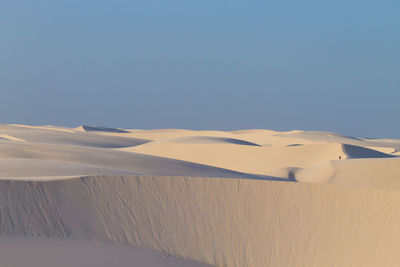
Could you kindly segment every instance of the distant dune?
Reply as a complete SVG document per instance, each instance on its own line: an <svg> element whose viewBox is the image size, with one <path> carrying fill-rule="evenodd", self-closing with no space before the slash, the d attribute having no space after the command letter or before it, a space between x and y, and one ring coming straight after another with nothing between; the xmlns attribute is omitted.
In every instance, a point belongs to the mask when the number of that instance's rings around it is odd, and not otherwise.
<svg viewBox="0 0 400 267"><path fill-rule="evenodd" d="M281 132L266 130L215 131L167 130L130 130L85 126L74 128L46 126L0 125L0 257L8 257L5 266L112 266L369 266L400 266L398 244L400 240L400 140L356 138L333 133L297 131ZM23 253L16 253L17 248L24 249Z"/></svg>
<svg viewBox="0 0 400 267"><path fill-rule="evenodd" d="M100 127L87 126L83 125L84 126L80 126L76 128L73 128L78 131L88 132L92 131L99 132L103 132L120 133L128 133L129 131L124 130L116 128Z"/></svg>

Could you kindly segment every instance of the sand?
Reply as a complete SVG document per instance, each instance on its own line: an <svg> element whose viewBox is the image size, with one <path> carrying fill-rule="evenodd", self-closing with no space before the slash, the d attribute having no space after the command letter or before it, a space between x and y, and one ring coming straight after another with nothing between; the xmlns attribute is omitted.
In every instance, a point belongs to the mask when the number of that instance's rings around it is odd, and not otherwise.
<svg viewBox="0 0 400 267"><path fill-rule="evenodd" d="M5 266L63 266L190 266L342 266L396 266L400 264L400 256L397 252L400 239L400 140L356 138L333 133L296 131L282 132L269 130L213 131L197 131L173 129L153 130L115 129L103 127L82 126L75 128L48 126L0 125L0 255ZM16 254L16 247L24 248L25 252Z"/></svg>

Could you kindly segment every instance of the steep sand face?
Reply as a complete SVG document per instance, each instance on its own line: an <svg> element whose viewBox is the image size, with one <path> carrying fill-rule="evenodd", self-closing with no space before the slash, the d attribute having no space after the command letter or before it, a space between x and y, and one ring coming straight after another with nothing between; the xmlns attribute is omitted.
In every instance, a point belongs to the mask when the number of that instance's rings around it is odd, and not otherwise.
<svg viewBox="0 0 400 267"><path fill-rule="evenodd" d="M133 246L126 244L111 242L65 239L56 238L30 237L18 237L2 236L0 239L0 252L1 266L12 267L20 267L24 266L35 267L42 267L46 266L53 267L108 267L112 266L125 267L210 267L210 265L177 257L169 257L161 252Z"/></svg>
<svg viewBox="0 0 400 267"><path fill-rule="evenodd" d="M199 266L199 262L220 266L399 266L400 258L397 249L400 238L400 154L400 140L354 138L333 133L296 131L282 132L268 130L214 131L197 131L173 129L157 130L130 130L85 126L73 128L46 126L0 125L0 246L14 243L1 241L9 237L23 247L30 245L29 237L44 239L35 244L46 249L54 244L54 238L71 248L78 242L91 242L101 247L95 252L113 251L117 254L125 249L101 244L121 244L130 247L134 253L144 247L149 251L146 266L161 266L171 264L178 266ZM160 259L160 252L168 259L176 257L178 262ZM21 254L20 261L30 261Z"/></svg>
<svg viewBox="0 0 400 267"><path fill-rule="evenodd" d="M19 234L92 239L96 238L122 242L153 249L219 266L397 266L400 262L397 246L400 239L400 192L361 188L342 187L324 184L310 184L239 179L131 176L97 176L49 182L0 181L0 192L1 234Z"/></svg>

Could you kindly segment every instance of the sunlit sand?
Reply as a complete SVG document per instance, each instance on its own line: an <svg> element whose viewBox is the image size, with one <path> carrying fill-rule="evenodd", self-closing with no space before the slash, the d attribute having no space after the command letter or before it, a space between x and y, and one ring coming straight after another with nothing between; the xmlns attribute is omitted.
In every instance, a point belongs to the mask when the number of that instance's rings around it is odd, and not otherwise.
<svg viewBox="0 0 400 267"><path fill-rule="evenodd" d="M259 129L234 131L197 131L173 129L145 130L82 126L75 128L48 126L0 125L0 258L12 255L19 259L3 262L9 266L26 265L39 266L77 266L84 261L87 266L158 266L398 266L400 262L398 247L400 236L400 140L359 138L324 132L291 131L283 132ZM18 248L25 250L17 253Z"/></svg>

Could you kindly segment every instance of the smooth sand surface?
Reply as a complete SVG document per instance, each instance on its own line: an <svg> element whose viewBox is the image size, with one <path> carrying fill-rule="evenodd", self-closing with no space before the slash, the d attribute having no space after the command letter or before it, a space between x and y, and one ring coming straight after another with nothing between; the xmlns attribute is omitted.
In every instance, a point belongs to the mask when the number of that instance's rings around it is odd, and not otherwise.
<svg viewBox="0 0 400 267"><path fill-rule="evenodd" d="M120 260L116 266L197 266L201 263L219 266L399 266L400 257L397 251L400 240L400 140L357 138L332 133L296 131L281 132L261 129L226 132L220 131L197 131L173 129L155 130L139 130L86 126L71 128L50 126L0 125L0 249L5 257L18 247L25 248L18 259L8 259L6 266L29 266L29 259L38 254L43 261L36 261L37 266L59 266L101 266L113 265L103 252L107 251Z"/></svg>

